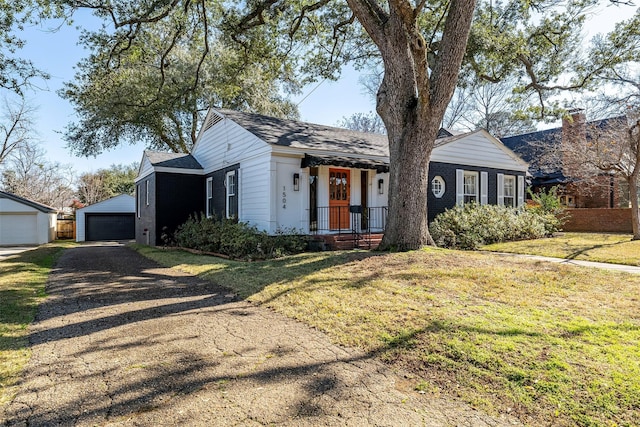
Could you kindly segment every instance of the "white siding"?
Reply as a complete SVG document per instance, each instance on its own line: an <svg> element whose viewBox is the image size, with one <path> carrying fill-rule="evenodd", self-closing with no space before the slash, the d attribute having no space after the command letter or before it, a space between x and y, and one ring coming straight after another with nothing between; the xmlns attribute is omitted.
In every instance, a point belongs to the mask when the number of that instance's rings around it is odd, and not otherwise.
<svg viewBox="0 0 640 427"><path fill-rule="evenodd" d="M305 230L309 227L305 222L305 218L308 218L306 213L309 207L308 190L308 179L304 181L302 179L303 175L300 166L301 158L274 157L276 168L276 176L277 182L275 188L275 193L271 197L271 203L274 203L276 208L276 222L272 226L271 233L287 229ZM294 172L300 174L300 189L294 192L293 185L293 176Z"/></svg>
<svg viewBox="0 0 640 427"><path fill-rule="evenodd" d="M369 172L369 181L368 186L369 196L368 203L369 207L383 207L388 206L389 175L388 173L378 173L374 174ZM382 180L382 194L380 194L378 187L379 180Z"/></svg>
<svg viewBox="0 0 640 427"><path fill-rule="evenodd" d="M525 172L527 169L527 165L510 152L506 147L501 147L501 142L492 140L483 132L476 132L441 146L435 147L432 153L431 161L453 164L519 171Z"/></svg>
<svg viewBox="0 0 640 427"><path fill-rule="evenodd" d="M239 188L239 217L241 221L246 222L256 226L262 230L269 230L270 187L269 172L270 161L268 156L258 157L241 163L240 167Z"/></svg>
<svg viewBox="0 0 640 427"><path fill-rule="evenodd" d="M154 171L153 165L150 163L149 159L145 156L143 156L142 162L140 167L139 170L138 176L136 178L136 182L149 175Z"/></svg>
<svg viewBox="0 0 640 427"><path fill-rule="evenodd" d="M241 163L250 159L258 157L269 157L271 150L271 146L235 123L226 119L205 131L197 142L193 150L192 154L203 167L205 174L224 168L237 163Z"/></svg>
<svg viewBox="0 0 640 427"><path fill-rule="evenodd" d="M0 245L43 244L50 242L55 238L56 217L56 213L44 213L30 206L5 198L0 198Z"/></svg>
<svg viewBox="0 0 640 427"><path fill-rule="evenodd" d="M86 237L85 224L85 213L134 213L136 206L136 199L132 196L126 194L122 194L95 204L76 210L76 241L78 242L85 241ZM143 192L144 190L144 185L141 185Z"/></svg>

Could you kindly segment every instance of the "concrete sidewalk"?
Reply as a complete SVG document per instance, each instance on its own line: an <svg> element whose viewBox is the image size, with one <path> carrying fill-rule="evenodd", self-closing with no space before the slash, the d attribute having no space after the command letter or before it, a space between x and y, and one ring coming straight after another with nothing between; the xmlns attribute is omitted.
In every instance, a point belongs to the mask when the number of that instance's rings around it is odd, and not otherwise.
<svg viewBox="0 0 640 427"><path fill-rule="evenodd" d="M4 246L0 248L0 261L14 255L16 255L26 251L32 250L37 248L37 246Z"/></svg>
<svg viewBox="0 0 640 427"><path fill-rule="evenodd" d="M173 269L163 268L123 245L81 245L65 251L54 268L47 287L49 297L40 307L35 324L29 329L32 355L14 400L6 408L0 408L0 424L15 426L99 425L118 426L462 426L474 427L520 425L518 421L508 415L492 417L454 400L415 392L415 382L391 370L371 355L332 344L324 334L269 310L237 299L225 289Z"/></svg>

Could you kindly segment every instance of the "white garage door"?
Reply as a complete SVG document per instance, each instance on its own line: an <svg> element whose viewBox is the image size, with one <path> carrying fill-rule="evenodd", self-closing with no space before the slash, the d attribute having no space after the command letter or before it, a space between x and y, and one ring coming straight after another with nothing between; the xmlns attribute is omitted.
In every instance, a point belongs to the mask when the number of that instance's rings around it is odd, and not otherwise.
<svg viewBox="0 0 640 427"><path fill-rule="evenodd" d="M37 213L31 214L0 214L0 245L38 244L37 231Z"/></svg>

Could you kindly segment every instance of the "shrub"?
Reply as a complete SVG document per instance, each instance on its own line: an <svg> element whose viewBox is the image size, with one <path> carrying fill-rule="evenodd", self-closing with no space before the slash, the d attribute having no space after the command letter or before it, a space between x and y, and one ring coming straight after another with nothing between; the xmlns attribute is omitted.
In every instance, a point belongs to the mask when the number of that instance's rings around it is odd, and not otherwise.
<svg viewBox="0 0 640 427"><path fill-rule="evenodd" d="M555 215L538 208L515 209L496 205L480 205L472 203L454 207L437 216L430 226L431 235L438 246L463 249L477 249L482 245L506 241L539 238L551 235L559 229L561 222Z"/></svg>
<svg viewBox="0 0 640 427"><path fill-rule="evenodd" d="M217 253L236 259L268 259L304 251L307 246L307 237L299 234L294 230L286 230L280 231L274 236L270 236L265 231L260 231L254 226L232 219L207 218L203 215L196 215L191 217L177 229L173 236L166 238L165 244Z"/></svg>

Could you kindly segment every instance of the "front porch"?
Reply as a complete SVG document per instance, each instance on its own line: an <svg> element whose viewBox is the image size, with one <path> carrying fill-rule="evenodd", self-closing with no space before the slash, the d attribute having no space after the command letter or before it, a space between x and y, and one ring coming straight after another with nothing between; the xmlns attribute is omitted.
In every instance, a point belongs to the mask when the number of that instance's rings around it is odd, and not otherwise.
<svg viewBox="0 0 640 427"><path fill-rule="evenodd" d="M340 250L360 248L365 249L376 249L381 242L386 225L388 210L386 206L378 207L364 207L360 205L353 205L349 206L336 206L318 207L310 212L310 222L309 227L310 233L318 243L319 249Z"/></svg>

